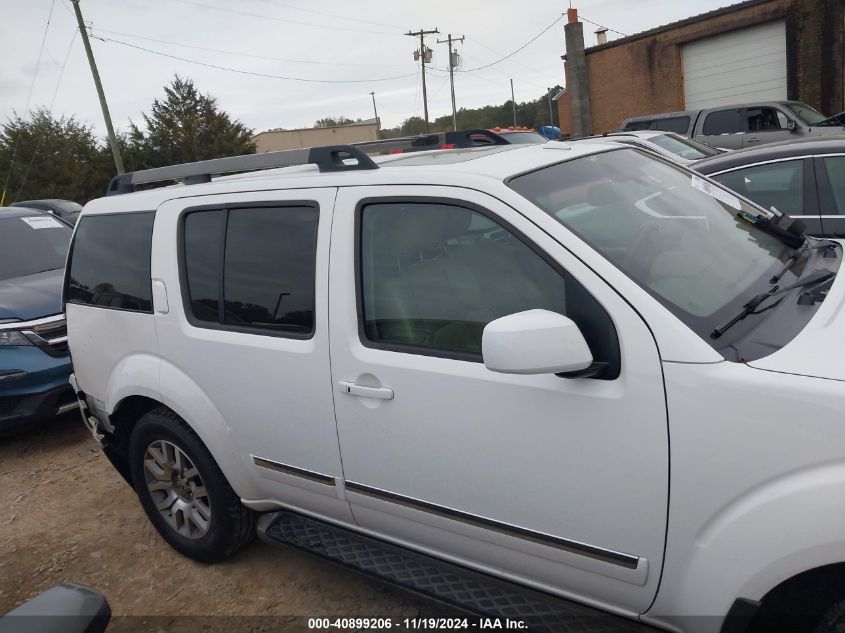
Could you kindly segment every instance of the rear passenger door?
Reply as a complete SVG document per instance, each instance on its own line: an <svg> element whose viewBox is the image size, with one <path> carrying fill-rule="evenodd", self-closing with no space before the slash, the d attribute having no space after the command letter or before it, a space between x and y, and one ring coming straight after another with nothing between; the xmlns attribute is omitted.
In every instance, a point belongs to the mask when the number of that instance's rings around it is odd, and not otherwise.
<svg viewBox="0 0 845 633"><path fill-rule="evenodd" d="M203 437L240 496L265 505L278 502L335 519L352 521L347 504L339 499L337 483L341 470L330 382L327 297L329 236L335 188L258 192L183 199L166 203L158 210L154 240L162 255L153 257L152 282L167 299L156 305L156 323L162 358L161 380L163 401L180 412L188 404L186 415L201 419L188 422L209 436Z"/></svg>
<svg viewBox="0 0 845 633"><path fill-rule="evenodd" d="M663 555L667 501L668 459L666 416L660 362L652 336L636 312L586 266L518 212L485 193L457 188L428 186L341 187L332 235L330 305L333 384L347 495L358 524L383 536L552 590L597 599L637 613L647 608L655 594ZM553 374L532 376L495 373L483 366L480 343L484 325L500 316L537 308L563 313L580 325L596 360L610 363L604 378L562 378Z"/></svg>
<svg viewBox="0 0 845 633"><path fill-rule="evenodd" d="M704 120L701 129L695 138L714 147L726 149L740 149L743 145L743 137L747 126L743 117L744 112L743 108L728 108L730 109L715 110L703 113Z"/></svg>

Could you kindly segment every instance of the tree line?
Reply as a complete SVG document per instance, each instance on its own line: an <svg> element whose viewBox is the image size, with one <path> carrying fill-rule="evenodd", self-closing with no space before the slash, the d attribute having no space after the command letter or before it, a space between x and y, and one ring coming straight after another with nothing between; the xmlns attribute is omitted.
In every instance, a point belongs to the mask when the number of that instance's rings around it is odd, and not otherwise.
<svg viewBox="0 0 845 633"><path fill-rule="evenodd" d="M115 171L111 150L107 141L94 135L92 126L82 123L73 116L56 116L44 107L31 112L25 117L13 115L0 129L0 184L5 192L5 204L20 200L43 198L62 198L84 203L103 194ZM169 85L164 86L164 95L153 100L148 112L142 113L139 125L131 121L128 129L117 135L126 171L131 171L227 156L254 153L253 130L221 109L213 96L201 93L192 80L177 75ZM509 100L501 104L475 108L461 108L457 113L458 129L505 127L513 123L513 103ZM537 99L516 104L517 125L533 128L549 124L548 98L545 94ZM380 130L382 138L419 134L426 132L422 117L411 116L398 126ZM322 127L360 122L343 116L320 118L314 127ZM452 130L452 116L448 114L432 120L431 131Z"/></svg>
<svg viewBox="0 0 845 633"><path fill-rule="evenodd" d="M45 108L38 108L25 117L14 115L0 129L0 183L5 185L5 205L20 199L63 198L83 203L103 195L115 169L110 147L107 141L96 136L91 126L80 122L73 116L55 116ZM164 90L164 96L154 100L148 113L142 113L142 124L131 122L128 130L118 134L117 140L126 170L131 171L207 159L256 152L252 130L220 109L215 98L200 92L191 80L177 76Z"/></svg>

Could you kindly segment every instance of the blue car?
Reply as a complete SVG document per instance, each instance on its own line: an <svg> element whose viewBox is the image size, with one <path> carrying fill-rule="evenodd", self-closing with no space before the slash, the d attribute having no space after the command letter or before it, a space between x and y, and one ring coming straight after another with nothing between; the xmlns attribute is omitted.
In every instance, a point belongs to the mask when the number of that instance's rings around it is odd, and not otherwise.
<svg viewBox="0 0 845 633"><path fill-rule="evenodd" d="M0 435L25 429L34 423L77 408L75 396L68 382L71 369L62 299L63 270L72 232L71 227L59 218L38 210L19 208L0 208Z"/></svg>

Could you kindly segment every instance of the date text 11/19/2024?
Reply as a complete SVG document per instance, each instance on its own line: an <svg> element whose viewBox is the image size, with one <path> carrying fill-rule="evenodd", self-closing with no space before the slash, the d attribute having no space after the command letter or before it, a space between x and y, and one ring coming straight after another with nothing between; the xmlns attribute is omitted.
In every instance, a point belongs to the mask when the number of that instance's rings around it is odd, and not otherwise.
<svg viewBox="0 0 845 633"><path fill-rule="evenodd" d="M310 630L350 630L354 631L367 630L385 630L394 629L398 631L425 630L443 631L448 630L528 630L527 622L517 619L480 617L476 618L417 617L413 618L367 618L355 617L353 618L308 618L306 627Z"/></svg>

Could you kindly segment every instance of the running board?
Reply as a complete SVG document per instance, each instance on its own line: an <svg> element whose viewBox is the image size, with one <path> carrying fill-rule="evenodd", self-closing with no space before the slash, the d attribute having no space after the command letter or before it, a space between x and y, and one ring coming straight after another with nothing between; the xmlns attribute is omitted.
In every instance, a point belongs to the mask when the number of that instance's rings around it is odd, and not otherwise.
<svg viewBox="0 0 845 633"><path fill-rule="evenodd" d="M590 633L594 632L641 633L657 631L644 624L509 582L324 522L288 511L280 511L262 515L258 523L258 536L268 544L292 546L406 589L452 605L480 616L524 621L529 631L569 632Z"/></svg>

